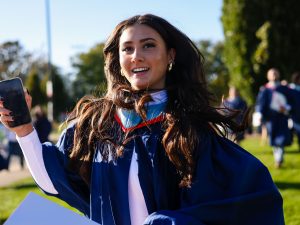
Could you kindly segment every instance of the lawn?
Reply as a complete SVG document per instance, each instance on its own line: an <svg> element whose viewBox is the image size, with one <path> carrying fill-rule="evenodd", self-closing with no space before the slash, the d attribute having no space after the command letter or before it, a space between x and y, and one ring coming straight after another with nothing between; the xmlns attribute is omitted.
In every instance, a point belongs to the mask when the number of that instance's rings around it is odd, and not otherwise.
<svg viewBox="0 0 300 225"><path fill-rule="evenodd" d="M295 144L287 148L286 147L285 161L284 166L280 169L275 169L273 159L271 148L264 143L262 143L258 137L252 136L243 141L241 145L258 158L269 168L270 172L284 199L284 209L286 225L300 225L300 154ZM31 191L46 197L43 193L39 190L31 178L30 178L0 189L0 225L4 222L30 191ZM48 198L66 207L70 208L68 205L52 197L47 197Z"/></svg>
<svg viewBox="0 0 300 225"><path fill-rule="evenodd" d="M0 188L0 225L2 225L9 216L13 211L21 202L27 195L29 192L33 192L38 194L57 203L74 211L79 212L77 211L64 202L56 198L48 196L41 192L37 187L32 178L28 178L6 187Z"/></svg>
<svg viewBox="0 0 300 225"><path fill-rule="evenodd" d="M286 225L300 225L300 151L298 151L298 147L295 139L293 145L286 148L285 154L284 163L283 167L279 169L275 169L274 164L271 147L267 146L265 143L263 144L258 137L250 137L243 141L241 145L263 162L269 169L275 183L279 189L284 201L284 209L285 219Z"/></svg>

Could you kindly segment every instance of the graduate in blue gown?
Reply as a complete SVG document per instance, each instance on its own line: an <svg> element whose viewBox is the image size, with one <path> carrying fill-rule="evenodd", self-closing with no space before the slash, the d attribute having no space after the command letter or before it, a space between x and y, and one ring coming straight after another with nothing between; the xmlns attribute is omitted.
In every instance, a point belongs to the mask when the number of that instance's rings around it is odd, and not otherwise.
<svg viewBox="0 0 300 225"><path fill-rule="evenodd" d="M280 75L279 71L275 68L268 69L267 75L268 83L260 89L257 99L256 106L256 110L261 113L263 122L266 126L269 138L269 143L273 148L273 152L275 163L276 168L280 168L284 160L284 147L290 145L292 141L292 136L288 126L288 121L292 103L292 96L289 88L286 86L280 84Z"/></svg>
<svg viewBox="0 0 300 225"><path fill-rule="evenodd" d="M231 111L239 111L239 113L235 120L238 123L242 123L244 115L245 115L247 108L247 104L244 99L240 96L239 92L236 87L231 86L229 89L228 96L222 103L222 106L227 108L230 114ZM237 143L244 139L244 131L238 133L233 136L233 141L235 141Z"/></svg>
<svg viewBox="0 0 300 225"><path fill-rule="evenodd" d="M224 115L211 106L211 95L208 91L203 70L203 59L198 49L189 38L165 20L156 16L147 14L132 17L118 24L104 46L105 66L108 88L104 97L85 97L79 101L69 119L69 125L62 134L57 144L45 143L40 148L45 169L53 187L49 188L39 181L33 169L33 173L38 185L47 193L65 201L82 212L91 219L102 225L251 225L284 225L282 198L267 169L259 160L243 149L226 138L223 132L228 128L235 132L239 131L244 127L235 123L231 115ZM16 132L26 157L29 162L30 143L36 143L31 123L18 128L10 128ZM0 107L1 120L5 123L13 119L5 109ZM24 145L23 140L29 137L33 138ZM30 105L30 99L27 94L27 98Z"/></svg>
<svg viewBox="0 0 300 225"><path fill-rule="evenodd" d="M292 74L291 83L289 86L291 89L292 90L293 102L291 113L291 117L293 122L293 130L297 136L298 144L298 149L300 152L300 72L296 72Z"/></svg>

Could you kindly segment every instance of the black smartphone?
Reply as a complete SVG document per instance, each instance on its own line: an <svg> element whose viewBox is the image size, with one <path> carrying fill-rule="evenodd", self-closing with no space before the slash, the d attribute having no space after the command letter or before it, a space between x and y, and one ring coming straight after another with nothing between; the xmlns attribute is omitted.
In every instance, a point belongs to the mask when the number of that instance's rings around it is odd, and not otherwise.
<svg viewBox="0 0 300 225"><path fill-rule="evenodd" d="M29 123L31 122L31 116L28 107L26 103L24 91L22 82L20 78L14 78L12 79L0 81L0 100L3 101L3 105L4 107L12 112L11 116L13 117L14 121L7 122L10 127L14 127Z"/></svg>

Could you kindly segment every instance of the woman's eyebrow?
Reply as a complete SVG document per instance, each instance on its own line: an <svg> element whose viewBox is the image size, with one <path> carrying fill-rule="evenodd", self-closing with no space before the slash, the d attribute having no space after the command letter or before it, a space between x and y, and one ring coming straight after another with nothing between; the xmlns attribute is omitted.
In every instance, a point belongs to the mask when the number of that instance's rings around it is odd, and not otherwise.
<svg viewBox="0 0 300 225"><path fill-rule="evenodd" d="M147 41L156 41L156 39L152 38L144 38L138 41L142 43L143 43ZM122 43L124 45L133 43L133 41L126 41Z"/></svg>
<svg viewBox="0 0 300 225"><path fill-rule="evenodd" d="M145 39L141 39L140 42L143 42L141 43L151 40L152 41L156 41L156 39L152 38L143 38Z"/></svg>

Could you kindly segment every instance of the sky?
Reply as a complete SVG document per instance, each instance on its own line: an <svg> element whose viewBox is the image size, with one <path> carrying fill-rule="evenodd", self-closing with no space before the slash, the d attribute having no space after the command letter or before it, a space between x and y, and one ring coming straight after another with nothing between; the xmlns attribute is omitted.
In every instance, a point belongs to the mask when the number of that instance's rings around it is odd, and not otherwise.
<svg viewBox="0 0 300 225"><path fill-rule="evenodd" d="M224 40L222 26L220 20L221 16L222 0L125 0L49 0L50 6L50 21L52 53L51 58L52 63L60 68L64 74L72 71L70 58L82 52L86 52L95 45L100 42L104 42L117 24L123 20L135 15L140 14L151 13L162 17L181 30L194 41L209 39L214 42ZM41 55L48 55L46 16L46 0L0 0L0 44L9 41L19 41L26 51Z"/></svg>

